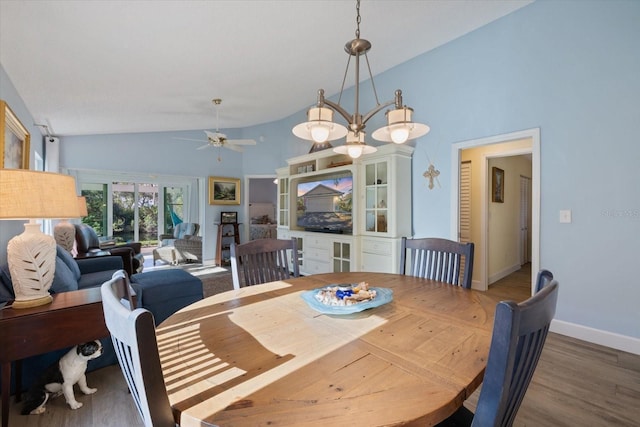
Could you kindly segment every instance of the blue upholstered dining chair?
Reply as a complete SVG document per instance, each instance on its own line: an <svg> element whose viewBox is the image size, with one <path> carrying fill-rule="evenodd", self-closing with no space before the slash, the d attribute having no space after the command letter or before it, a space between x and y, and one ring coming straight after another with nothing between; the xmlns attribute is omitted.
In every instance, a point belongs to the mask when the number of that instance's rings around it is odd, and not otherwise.
<svg viewBox="0 0 640 427"><path fill-rule="evenodd" d="M440 281L470 289L472 282L474 243L462 243L440 238L428 238L408 239L403 237L401 243L400 274L426 278Z"/></svg>
<svg viewBox="0 0 640 427"><path fill-rule="evenodd" d="M484 427L511 427L521 404L538 362L546 339L550 323L555 314L559 284L553 280L536 294L520 304L509 301L501 301L496 308L492 339L482 387L475 414L463 406L450 417L438 425L438 427L457 427L461 426Z"/></svg>
<svg viewBox="0 0 640 427"><path fill-rule="evenodd" d="M101 286L101 293L106 326L110 333L120 366L137 409L146 427L176 427L168 397L167 391L164 381L157 344L154 319L151 312L143 308L134 309L129 281L125 273L121 271L114 274L112 279Z"/></svg>
<svg viewBox="0 0 640 427"><path fill-rule="evenodd" d="M253 240L243 244L231 244L230 250L233 284L235 289L239 289L241 285L248 286L299 276L299 266L297 260L297 240L293 238L289 240L269 239L261 239Z"/></svg>
<svg viewBox="0 0 640 427"><path fill-rule="evenodd" d="M543 269L537 273L536 287L535 291L537 292L539 291L544 287L551 283L554 277L552 273L549 270Z"/></svg>

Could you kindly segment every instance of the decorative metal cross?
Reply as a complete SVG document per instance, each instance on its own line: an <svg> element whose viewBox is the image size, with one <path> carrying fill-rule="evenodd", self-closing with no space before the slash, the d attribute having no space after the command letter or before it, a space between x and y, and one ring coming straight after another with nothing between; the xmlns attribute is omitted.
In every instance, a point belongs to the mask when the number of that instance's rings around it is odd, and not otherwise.
<svg viewBox="0 0 640 427"><path fill-rule="evenodd" d="M441 186L437 177L440 175L440 171L435 169L434 165L430 164L427 170L423 174L423 176L429 180L429 184L428 185L429 189L433 189L434 187L434 178L437 182L439 187Z"/></svg>

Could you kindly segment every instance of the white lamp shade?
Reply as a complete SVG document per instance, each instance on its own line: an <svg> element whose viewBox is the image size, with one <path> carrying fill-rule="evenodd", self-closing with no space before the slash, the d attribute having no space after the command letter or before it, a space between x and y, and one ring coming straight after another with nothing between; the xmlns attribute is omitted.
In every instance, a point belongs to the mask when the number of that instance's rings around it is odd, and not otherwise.
<svg viewBox="0 0 640 427"><path fill-rule="evenodd" d="M1 169L0 174L0 219L9 219L13 220L26 219L50 219L73 218L79 217L75 181L73 177L56 173L42 172L20 169Z"/></svg>
<svg viewBox="0 0 640 427"><path fill-rule="evenodd" d="M79 217L84 217L88 215L88 211L87 207L86 198L85 196L79 196L77 197L78 203Z"/></svg>
<svg viewBox="0 0 640 427"><path fill-rule="evenodd" d="M309 108L308 115L308 121L295 126L292 131L296 136L302 139L309 140L320 143L339 139L347 136L347 128L337 123L333 122L333 110L324 107Z"/></svg>
<svg viewBox="0 0 640 427"><path fill-rule="evenodd" d="M430 127L424 124L411 122L413 109L406 107L387 111L388 125L374 131L372 137L377 140L387 142L393 142L398 144L403 143L410 139L414 139L424 135L430 131Z"/></svg>

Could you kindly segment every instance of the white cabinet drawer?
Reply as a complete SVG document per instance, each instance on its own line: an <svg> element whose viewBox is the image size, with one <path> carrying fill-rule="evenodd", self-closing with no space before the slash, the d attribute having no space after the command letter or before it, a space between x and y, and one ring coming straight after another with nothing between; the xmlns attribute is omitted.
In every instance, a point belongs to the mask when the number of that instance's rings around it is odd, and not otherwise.
<svg viewBox="0 0 640 427"><path fill-rule="evenodd" d="M309 274L318 274L327 273L332 271L329 263L315 260L310 260L307 258L304 262L304 270Z"/></svg>
<svg viewBox="0 0 640 427"><path fill-rule="evenodd" d="M392 255L392 242L384 242L376 240L368 239L362 239L362 251L368 253L378 254L383 255Z"/></svg>
<svg viewBox="0 0 640 427"><path fill-rule="evenodd" d="M329 250L330 244L330 240L326 238L319 237L313 236L305 236L304 241L306 248L316 248Z"/></svg>
<svg viewBox="0 0 640 427"><path fill-rule="evenodd" d="M277 238L283 240L289 240L291 237L290 231L288 229L284 229L278 228L277 231Z"/></svg>
<svg viewBox="0 0 640 427"><path fill-rule="evenodd" d="M362 260L362 270L370 272L397 273L397 271L394 271L392 259L386 255L363 253Z"/></svg>
<svg viewBox="0 0 640 427"><path fill-rule="evenodd" d="M304 251L304 255L305 259L322 260L320 261L328 262L329 258L329 249L324 249L312 247L307 246Z"/></svg>

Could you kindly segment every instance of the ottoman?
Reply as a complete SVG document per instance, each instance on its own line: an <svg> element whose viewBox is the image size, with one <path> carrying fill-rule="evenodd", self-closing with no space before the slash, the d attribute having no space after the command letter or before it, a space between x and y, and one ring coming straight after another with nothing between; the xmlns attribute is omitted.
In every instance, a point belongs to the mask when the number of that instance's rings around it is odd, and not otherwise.
<svg viewBox="0 0 640 427"><path fill-rule="evenodd" d="M153 264L155 267L157 259L173 265L177 265L182 259L182 257L175 247L171 246L164 246L153 249Z"/></svg>
<svg viewBox="0 0 640 427"><path fill-rule="evenodd" d="M198 278L183 270L175 268L153 271L132 275L130 282L137 295L137 306L146 308L153 313L156 326L168 317L180 309L192 303L203 299L203 288L202 281Z"/></svg>

